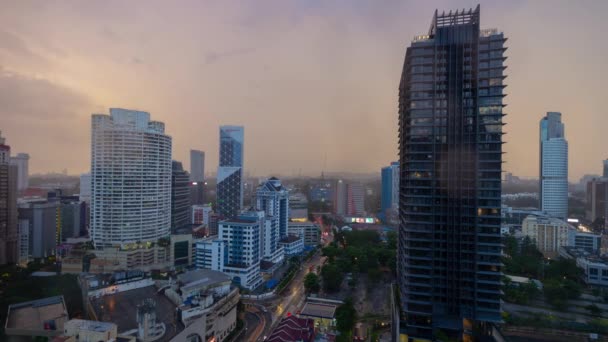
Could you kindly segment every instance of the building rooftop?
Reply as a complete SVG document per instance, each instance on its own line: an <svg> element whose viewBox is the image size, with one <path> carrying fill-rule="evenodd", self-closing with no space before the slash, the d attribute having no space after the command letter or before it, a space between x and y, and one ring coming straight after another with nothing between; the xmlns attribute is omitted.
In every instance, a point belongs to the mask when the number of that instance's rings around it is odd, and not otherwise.
<svg viewBox="0 0 608 342"><path fill-rule="evenodd" d="M189 287L196 286L203 287L226 282L231 283L231 277L221 272L212 270L204 269L194 270L181 274L177 275L178 282L184 287Z"/></svg>
<svg viewBox="0 0 608 342"><path fill-rule="evenodd" d="M116 326L116 324L108 322L93 321L89 320L73 319L65 323L68 325L76 327L80 330L100 332L105 332L113 330Z"/></svg>
<svg viewBox="0 0 608 342"><path fill-rule="evenodd" d="M43 331L55 331L62 332L64 324L69 319L63 296L55 296L36 300L9 305L6 323L5 326L7 335L11 335L15 334L22 335L29 335L30 331L33 336L39 335L39 332L44 332L40 335L48 335Z"/></svg>
<svg viewBox="0 0 608 342"><path fill-rule="evenodd" d="M292 235L288 235L279 241L282 243L292 243L302 239L298 236Z"/></svg>
<svg viewBox="0 0 608 342"><path fill-rule="evenodd" d="M290 317L283 318L277 327L268 338L267 341L272 342L300 341L305 342L313 341L314 337L314 320L310 319L300 318L293 316L288 316Z"/></svg>
<svg viewBox="0 0 608 342"><path fill-rule="evenodd" d="M333 319L335 315L335 311L337 306L333 304L329 304L315 303L307 302L301 312L301 316L305 316L312 317Z"/></svg>

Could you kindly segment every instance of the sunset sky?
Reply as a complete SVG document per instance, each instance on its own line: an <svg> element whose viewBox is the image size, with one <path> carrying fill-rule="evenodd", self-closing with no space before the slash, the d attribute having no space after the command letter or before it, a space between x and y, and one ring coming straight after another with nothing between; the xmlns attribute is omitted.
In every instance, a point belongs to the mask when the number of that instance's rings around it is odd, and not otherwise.
<svg viewBox="0 0 608 342"><path fill-rule="evenodd" d="M245 125L245 168L251 175L294 174L320 175L325 163L325 171L375 172L397 158L397 91L405 50L415 35L426 34L435 8L448 10L474 7L477 2L455 1L320 1L28 1L8 0L0 4L0 128L14 152L30 153L30 173L67 170L72 174L87 172L90 162L90 114L107 113L110 106L149 111L154 120L164 121L173 141L173 157L188 166L189 148L206 150L206 171L215 171L218 157L218 126L224 124ZM505 170L520 176L536 177L538 173L538 122L546 111L562 111L570 148L570 180L576 180L586 173L600 173L602 160L608 157L608 117L605 104L608 75L608 21L608 1L481 1L482 28L497 28L507 35L507 110Z"/></svg>

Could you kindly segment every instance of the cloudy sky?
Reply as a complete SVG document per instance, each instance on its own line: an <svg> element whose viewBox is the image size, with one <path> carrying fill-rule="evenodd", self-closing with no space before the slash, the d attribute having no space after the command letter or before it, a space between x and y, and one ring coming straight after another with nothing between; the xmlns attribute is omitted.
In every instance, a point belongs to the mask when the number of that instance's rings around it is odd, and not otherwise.
<svg viewBox="0 0 608 342"><path fill-rule="evenodd" d="M188 166L189 148L207 151L207 170L216 169L219 124L245 125L245 168L253 175L300 173L318 175L324 167L328 171L374 172L397 157L397 90L405 49L415 35L427 32L435 8L450 10L473 7L476 2L456 1L339 1L304 0L224 1L6 1L0 5L0 129L15 152L29 152L31 173L68 169L72 174L88 171L90 160L90 113L107 113L109 106L147 110L155 120L163 121L174 142L173 157ZM538 122L546 111L562 111L570 147L570 177L573 181L586 173L600 173L602 159L608 157L608 117L605 103L608 74L608 47L606 43L608 1L482 1L482 27L501 29L508 37L508 83L505 170L521 176L538 175Z"/></svg>

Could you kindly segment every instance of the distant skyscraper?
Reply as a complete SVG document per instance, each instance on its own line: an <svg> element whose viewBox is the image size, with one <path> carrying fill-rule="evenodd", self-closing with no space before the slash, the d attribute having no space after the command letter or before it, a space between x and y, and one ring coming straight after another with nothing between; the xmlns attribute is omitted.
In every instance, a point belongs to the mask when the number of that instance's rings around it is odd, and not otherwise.
<svg viewBox="0 0 608 342"><path fill-rule="evenodd" d="M547 212L549 215L564 219L567 218L568 212L568 144L565 138L564 125L561 121L561 113L555 112L548 112L546 116L541 119L540 124L540 173L539 177L540 187L539 197L541 210Z"/></svg>
<svg viewBox="0 0 608 342"><path fill-rule="evenodd" d="M334 195L333 202L333 206L334 212L338 215L346 215L347 211L347 184L343 179L338 179L335 184L335 188L333 194Z"/></svg>
<svg viewBox="0 0 608 342"><path fill-rule="evenodd" d="M172 139L165 132L164 123L150 120L150 113L116 108L110 108L110 115L96 114L92 115L92 155L91 174L92 182L91 219L90 226L91 236L96 248L119 246L136 243L155 242L160 238L169 236L171 223Z"/></svg>
<svg viewBox="0 0 608 342"><path fill-rule="evenodd" d="M188 172L183 170L182 163L174 160L172 163L172 178L171 201L171 225L172 229L178 228L190 224L190 212L191 208L190 199L190 185Z"/></svg>
<svg viewBox="0 0 608 342"><path fill-rule="evenodd" d="M29 184L29 155L25 153L18 153L17 155L11 158L11 164L17 165L17 170L18 174L17 179L17 187L20 192L28 188Z"/></svg>
<svg viewBox="0 0 608 342"><path fill-rule="evenodd" d="M244 154L243 150L244 136L244 128L241 126L220 126L220 140L219 163L217 178L217 207L219 215L227 218L236 216L243 206L243 162Z"/></svg>
<svg viewBox="0 0 608 342"><path fill-rule="evenodd" d="M381 212L386 214L386 210L391 209L395 209L398 207L399 189L399 162L392 162L390 166L382 168L381 173L382 188L381 197Z"/></svg>
<svg viewBox="0 0 608 342"><path fill-rule="evenodd" d="M255 206L256 210L265 212L266 218L266 223L262 237L262 257L267 259L273 262L277 262L283 258L282 253L278 252L279 246L279 241L287 235L289 218L289 191L281 185L281 181L274 177L272 177L260 185L256 191L255 200Z"/></svg>
<svg viewBox="0 0 608 342"><path fill-rule="evenodd" d="M604 177L608 178L608 159L607 159L603 161L603 177Z"/></svg>
<svg viewBox="0 0 608 342"><path fill-rule="evenodd" d="M399 89L400 201L400 220L397 269L404 331L411 338L433 339L434 333L439 329L457 340L468 340L467 335L492 323L501 322L501 188L503 94L505 37L495 29L480 30L480 6L473 10L442 13L435 12L428 34L415 37L406 53Z"/></svg>
<svg viewBox="0 0 608 342"><path fill-rule="evenodd" d="M194 150L190 150L190 182L204 182L204 175L205 155L204 151Z"/></svg>
<svg viewBox="0 0 608 342"><path fill-rule="evenodd" d="M19 236L18 232L17 211L17 188L18 170L17 166L10 164L10 146L5 144L5 139L0 133L0 265L18 262L18 242Z"/></svg>
<svg viewBox="0 0 608 342"><path fill-rule="evenodd" d="M365 197L365 191L363 185L359 183L349 183L347 186L347 215L352 216L363 216L365 213L365 205L364 201Z"/></svg>
<svg viewBox="0 0 608 342"><path fill-rule="evenodd" d="M79 196L80 200L85 202L90 203L91 199L91 174L89 173L84 173L80 175L80 191Z"/></svg>

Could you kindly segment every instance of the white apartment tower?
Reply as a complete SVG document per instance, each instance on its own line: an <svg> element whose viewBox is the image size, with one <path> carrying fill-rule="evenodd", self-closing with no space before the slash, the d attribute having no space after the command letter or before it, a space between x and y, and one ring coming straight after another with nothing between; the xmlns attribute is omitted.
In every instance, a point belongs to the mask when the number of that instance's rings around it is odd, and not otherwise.
<svg viewBox="0 0 608 342"><path fill-rule="evenodd" d="M169 236L171 223L172 138L165 134L164 123L150 120L150 113L116 108L110 108L110 115L102 114L92 114L91 217L90 226L91 236L96 248L155 242L160 238Z"/></svg>

